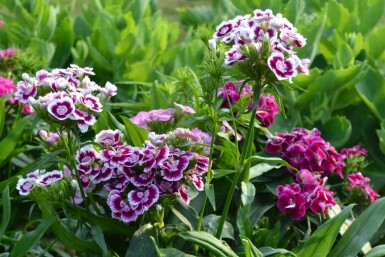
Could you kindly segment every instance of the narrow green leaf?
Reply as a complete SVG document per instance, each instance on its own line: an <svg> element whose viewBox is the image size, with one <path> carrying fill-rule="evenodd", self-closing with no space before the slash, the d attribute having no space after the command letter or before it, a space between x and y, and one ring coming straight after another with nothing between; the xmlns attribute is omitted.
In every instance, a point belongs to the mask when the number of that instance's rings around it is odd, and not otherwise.
<svg viewBox="0 0 385 257"><path fill-rule="evenodd" d="M213 171L213 178L218 178L231 174L237 172L234 170L220 169L211 170Z"/></svg>
<svg viewBox="0 0 385 257"><path fill-rule="evenodd" d="M205 184L205 192L212 206L214 211L216 210L216 205L215 196L214 185L212 184Z"/></svg>
<svg viewBox="0 0 385 257"><path fill-rule="evenodd" d="M2 213L3 211L0 227L0 240L6 230L6 229L11 217L11 206L9 192L9 188L8 186L3 190L2 195L2 203L3 201L2 208Z"/></svg>
<svg viewBox="0 0 385 257"><path fill-rule="evenodd" d="M188 226L190 230L195 230L193 229L197 227L198 219L198 214L195 210L194 208L179 201L179 202L172 207L171 210L176 217L186 225Z"/></svg>
<svg viewBox="0 0 385 257"><path fill-rule="evenodd" d="M338 257L342 256L347 257L353 257L357 255L364 244L368 242L372 237L381 225L385 218L385 198L380 198L370 206L352 223L337 244L330 253L329 257Z"/></svg>
<svg viewBox="0 0 385 257"><path fill-rule="evenodd" d="M264 257L273 256L281 256L279 257L285 256L296 257L297 255L292 252L285 249L277 248L277 249L269 247L263 247L259 248L259 250L263 255ZM309 255L308 255L309 257L311 256Z"/></svg>
<svg viewBox="0 0 385 257"><path fill-rule="evenodd" d="M246 163L254 161L262 162L275 165L279 165L287 167L294 170L298 170L294 167L293 167L284 160L278 157L266 157L255 155L253 156L252 156L246 160Z"/></svg>
<svg viewBox="0 0 385 257"><path fill-rule="evenodd" d="M158 236L158 232L156 228L152 225L150 224L145 224L136 231L133 236L130 240L129 248L128 249L125 256L128 257L156 257L157 255L156 249L152 240L150 237L153 237L156 241L157 243Z"/></svg>
<svg viewBox="0 0 385 257"><path fill-rule="evenodd" d="M245 248L246 256L255 257L263 257L263 255L254 245L247 237L241 235L240 237Z"/></svg>
<svg viewBox="0 0 385 257"><path fill-rule="evenodd" d="M232 250L225 242L218 239L212 235L206 232L202 231L196 232L198 231L187 231L189 232L184 232L180 233L180 236L187 241L191 242L200 246L208 251L217 257L237 257L237 256Z"/></svg>
<svg viewBox="0 0 385 257"><path fill-rule="evenodd" d="M128 136L131 141L133 145L133 146L142 147L144 142L148 139L148 133L145 129L140 127L133 123L131 121L129 118L122 116L119 117L122 119L128 134Z"/></svg>
<svg viewBox="0 0 385 257"><path fill-rule="evenodd" d="M36 229L25 234L22 237L15 245L12 251L11 256L12 257L24 256L26 253L38 244L41 238L45 233L48 228L54 223L55 219L56 218L52 218L42 221Z"/></svg>
<svg viewBox="0 0 385 257"><path fill-rule="evenodd" d="M372 249L367 253L366 253L364 257L381 257L385 256L385 245L379 245L377 246Z"/></svg>
<svg viewBox="0 0 385 257"><path fill-rule="evenodd" d="M158 257L192 257L196 257L193 255L187 254L177 249L173 248L159 248Z"/></svg>
<svg viewBox="0 0 385 257"><path fill-rule="evenodd" d="M298 257L305 257L309 256L320 257L327 256L334 243L337 236L340 228L345 221L348 217L354 205L349 205L340 213L320 226L303 245L297 254Z"/></svg>

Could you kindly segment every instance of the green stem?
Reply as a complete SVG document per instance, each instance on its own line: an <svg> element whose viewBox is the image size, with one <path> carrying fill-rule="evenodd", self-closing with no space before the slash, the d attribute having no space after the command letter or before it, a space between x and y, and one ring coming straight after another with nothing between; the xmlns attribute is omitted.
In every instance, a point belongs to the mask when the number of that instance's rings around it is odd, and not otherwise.
<svg viewBox="0 0 385 257"><path fill-rule="evenodd" d="M250 157L252 151L252 147L254 132L254 124L257 107L252 112L249 124L247 135L245 141L245 146L243 147L240 159L236 166L236 173L233 179L231 187L227 198L225 204L218 227L216 235L217 238L220 239L222 234L224 224L226 220L233 195L240 176L244 172L244 181L248 183L249 177L250 165L244 165L245 160Z"/></svg>

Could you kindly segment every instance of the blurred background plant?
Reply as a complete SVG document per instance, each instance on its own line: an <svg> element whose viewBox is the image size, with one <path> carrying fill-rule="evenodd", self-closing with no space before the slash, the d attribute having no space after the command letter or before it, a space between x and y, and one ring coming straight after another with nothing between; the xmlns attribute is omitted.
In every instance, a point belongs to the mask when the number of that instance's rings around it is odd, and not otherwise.
<svg viewBox="0 0 385 257"><path fill-rule="evenodd" d="M17 48L13 59L1 60L1 76L15 82L21 79L21 72L33 73L40 68L59 68L74 63L82 67L92 66L96 74L94 80L100 84L110 81L118 85L118 94L93 128L97 131L108 128L125 127L119 115L132 116L139 111L172 107L174 101L191 106L197 111L197 115L187 123L215 133L223 121L230 121L228 112L221 110L214 120L212 114L222 102L214 102L211 110L204 103L202 88L209 86L217 89L230 80L236 81L236 74L226 74L216 81L208 80L204 69L199 69L204 56L205 44L194 33L199 24L206 23L214 30L221 21L259 9L270 9L275 13L281 13L293 23L307 40L307 45L298 51L298 55L311 60L310 76L300 75L292 81L303 90L290 90L284 87L278 89L283 99L285 116L278 114L274 124L267 130L271 133L291 131L295 127L318 128L325 140L331 142L338 150L358 144L369 151L366 156L367 164L360 172L369 177L375 189L383 196L385 187L385 53L381 41L385 28L384 19L385 1L335 0L324 1L308 0L212 0L208 1L128 0L51 1L37 0L0 0L0 19L5 22L0 28L0 49ZM31 116L23 116L17 105L11 107L4 96L0 100L0 181L2 220L0 228L0 251L10 251L16 245L26 245L11 256L22 255L30 249L36 255L50 255L68 256L76 253L63 247L48 228L53 222L46 216L42 222L41 214L33 201L18 198L15 188L16 175L28 172L32 167L53 165L56 155L41 155L32 137L38 133ZM233 210L224 226L223 238L240 256L247 247L258 246L264 256L275 254L294 256L291 252L266 247L291 249L299 256L307 256L303 249L312 249L311 243L291 243L322 235L332 241L323 253L326 257L337 238L325 233L330 225L335 235L353 207L348 207L336 218L325 223L318 234L314 232L322 222L315 216L309 216L308 220L297 223L279 213L276 207L276 186L290 182L290 178L282 173L281 162L265 162L252 165L251 181L255 188L239 184L238 197L249 204ZM215 235L219 219L231 182L233 158L226 149L233 147L229 138L222 137L217 141L218 147L212 158L218 161L213 168L213 182L204 189L210 203L203 216L202 230ZM70 218L63 218L67 207L55 210L74 233L89 233L87 239L102 246L104 255L109 253L103 237L111 221L76 209ZM187 232L197 227L204 195L200 195L193 199L190 207L176 206L165 220L172 231L183 232L183 238L202 247L208 242L198 242L200 236ZM359 246L369 241L374 245L384 244L385 225L374 229L363 224L381 223L384 217L382 200L356 220L354 229L339 241L338 249L348 246L356 234L366 234ZM158 231L151 225L146 224L134 233L138 226L126 233L120 229L118 237L105 237L116 255L137 253L146 256L142 249L144 244L153 246L149 234L156 239ZM173 250L157 249L163 254L176 254L177 248L189 252L193 245L174 237ZM262 155L266 138L263 130L258 130L253 150ZM213 247L204 249L213 253L222 242L208 238ZM132 237L131 241L124 246L116 244L116 238L121 238ZM239 115L237 122L245 124L245 116ZM241 126L239 133L244 136L246 130ZM95 246L89 243L84 249L87 257L86 249ZM240 206L241 202L233 201L233 206ZM245 235L250 239L238 238L239 234ZM56 213L51 208L44 213ZM339 252L335 249L334 256L341 256ZM113 228L117 229L120 224L115 222ZM97 225L92 231L91 222ZM230 250L223 255L232 255Z"/></svg>

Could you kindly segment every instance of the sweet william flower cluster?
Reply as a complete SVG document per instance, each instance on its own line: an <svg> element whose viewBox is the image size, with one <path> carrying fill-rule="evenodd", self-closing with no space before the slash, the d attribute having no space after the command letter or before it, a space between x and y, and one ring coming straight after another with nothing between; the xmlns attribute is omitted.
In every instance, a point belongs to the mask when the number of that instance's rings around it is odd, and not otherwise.
<svg viewBox="0 0 385 257"><path fill-rule="evenodd" d="M238 63L249 61L267 64L278 80L290 79L296 76L299 72L308 74L309 59L300 59L295 52L295 48L301 48L306 44L306 40L289 21L280 14L274 15L270 9L262 10L256 9L252 15L238 16L233 19L223 22L217 26L216 31L209 43L210 46L215 47L215 42L220 41L230 46L230 50L225 53L225 66L230 67Z"/></svg>
<svg viewBox="0 0 385 257"><path fill-rule="evenodd" d="M143 147L128 146L123 140L123 133L118 130L108 130L102 131L96 135L95 140L96 144L90 144L83 147L76 153L77 169L80 175L81 185L85 191L89 192L95 189L98 185L102 185L108 192L107 204L111 210L113 217L127 223L134 221L158 201L161 196L177 194L187 205L190 201L187 192L189 184L194 185L197 190L202 191L203 187L202 175L207 172L209 160L200 153L193 151L200 148L190 139L196 136L188 129L179 128L167 135L163 134L159 135L153 132L149 133L149 140L144 143ZM184 148L178 147L172 144L174 142L184 142ZM199 144L204 144L203 140Z"/></svg>
<svg viewBox="0 0 385 257"><path fill-rule="evenodd" d="M23 80L17 83L17 91L16 95L20 102L25 103L30 103L33 109L44 117L48 114L51 120L58 122L67 121L72 121L76 123L81 132L86 132L90 126L96 122L95 114L101 112L103 107L101 103L102 98L115 95L117 90L116 86L108 82L106 83L105 87L101 87L91 80L87 75L94 75L91 68L81 68L75 65L71 65L68 69L55 69L50 72L43 70L38 71L34 77L27 74L23 74Z"/></svg>

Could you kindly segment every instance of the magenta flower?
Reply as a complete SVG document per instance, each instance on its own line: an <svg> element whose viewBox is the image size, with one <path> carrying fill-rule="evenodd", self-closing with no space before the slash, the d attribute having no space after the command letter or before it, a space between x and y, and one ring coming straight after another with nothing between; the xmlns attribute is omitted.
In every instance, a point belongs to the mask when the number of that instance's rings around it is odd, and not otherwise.
<svg viewBox="0 0 385 257"><path fill-rule="evenodd" d="M322 138L320 133L316 128L310 131L302 128L296 128L290 133L277 133L276 136L270 137L269 138L265 149L269 154L280 153L281 157L285 160L292 166L300 170L305 169L314 172L319 172L324 177L332 173L338 174L342 179L343 175L342 170L345 164L344 163L345 156L337 152L333 146Z"/></svg>
<svg viewBox="0 0 385 257"><path fill-rule="evenodd" d="M13 95L12 96L13 92L17 91L17 89L14 85L11 79L0 76L0 97L5 96L3 95L7 96L8 100L7 99L8 103L13 104L15 103L15 99Z"/></svg>
<svg viewBox="0 0 385 257"><path fill-rule="evenodd" d="M19 192L20 195L28 195L31 191L33 189L36 187L45 187L55 183L59 181L63 178L63 172L61 171L56 170L49 172L44 171L46 170L37 170L27 174L26 179L22 178L19 179L16 188Z"/></svg>
<svg viewBox="0 0 385 257"><path fill-rule="evenodd" d="M364 195L366 199L370 200L372 202L376 201L379 197L379 195L374 191L370 185L370 178L366 177L363 176L362 173L358 172L359 173L354 173L350 174L347 176L349 184L348 183L347 189L349 190L353 190L355 189L359 191Z"/></svg>
<svg viewBox="0 0 385 257"><path fill-rule="evenodd" d="M324 188L321 187L317 192L314 198L311 202L310 204L310 208L314 213L326 215L327 213L327 208L334 206L336 203L334 200L333 196L333 192Z"/></svg>
<svg viewBox="0 0 385 257"><path fill-rule="evenodd" d="M48 132L44 130L40 130L39 133L40 137L48 143L52 145L56 145L60 137L59 133L49 132Z"/></svg>
<svg viewBox="0 0 385 257"><path fill-rule="evenodd" d="M232 31L233 27L233 25L231 21L230 22L226 21L224 21L219 25L217 26L216 31L214 34L214 38L217 39L223 38L225 36L230 32Z"/></svg>
<svg viewBox="0 0 385 257"><path fill-rule="evenodd" d="M307 206L307 201L306 196L302 193L299 185L295 183L291 183L293 184L282 186L283 185L278 186L277 190L277 194L278 198L277 206L282 213L286 214L291 214L293 220L299 220L306 214Z"/></svg>
<svg viewBox="0 0 385 257"><path fill-rule="evenodd" d="M358 145L357 145L350 148L343 148L341 151L341 153L346 155L348 156L352 156L362 154L360 155L365 155L367 154L367 150L363 148L362 148Z"/></svg>
<svg viewBox="0 0 385 257"><path fill-rule="evenodd" d="M148 210L152 205L158 201L159 197L159 190L155 185L151 185L146 188L147 189L139 190L133 190L128 193L128 201L133 208L135 209L139 208L140 212L138 213L143 214L143 212Z"/></svg>
<svg viewBox="0 0 385 257"><path fill-rule="evenodd" d="M280 109L278 104L277 104L274 96L270 94L266 94L268 95L262 95L260 99L258 104L256 118L260 121L262 126L268 128L273 124L275 120L275 116L280 113Z"/></svg>
<svg viewBox="0 0 385 257"><path fill-rule="evenodd" d="M0 51L0 58L9 58L13 56L15 52L15 51L19 50L15 48L7 48L9 49L1 50Z"/></svg>

